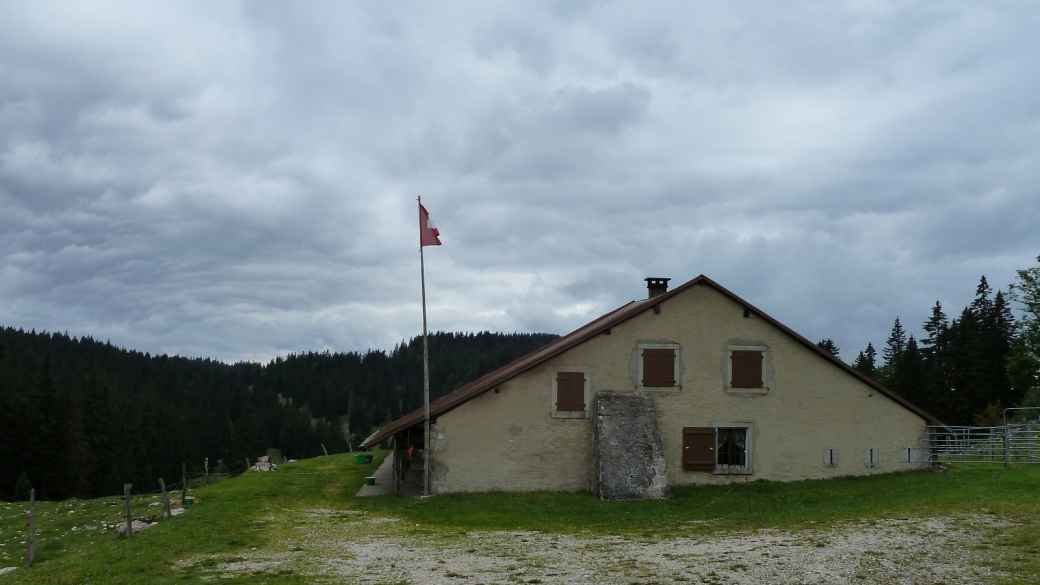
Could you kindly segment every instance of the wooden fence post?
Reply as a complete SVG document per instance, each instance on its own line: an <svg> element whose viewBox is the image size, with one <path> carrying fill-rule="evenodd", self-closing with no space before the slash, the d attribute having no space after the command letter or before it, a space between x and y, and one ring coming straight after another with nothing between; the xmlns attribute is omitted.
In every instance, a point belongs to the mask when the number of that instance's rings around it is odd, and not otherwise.
<svg viewBox="0 0 1040 585"><path fill-rule="evenodd" d="M30 503L28 519L27 552L27 565L30 569L34 563L34 551L35 529L35 490L34 488L30 490Z"/></svg>
<svg viewBox="0 0 1040 585"><path fill-rule="evenodd" d="M324 445L325 444L321 444L323 450L326 456L328 455L328 453Z"/></svg>
<svg viewBox="0 0 1040 585"><path fill-rule="evenodd" d="M246 466L246 470L244 471L249 471L250 467L250 465L249 458L247 457L245 458Z"/></svg>
<svg viewBox="0 0 1040 585"><path fill-rule="evenodd" d="M185 501L187 489L186 478L186 465L182 462L182 505L185 505Z"/></svg>
<svg viewBox="0 0 1040 585"><path fill-rule="evenodd" d="M125 511L125 520L127 532L127 537L133 537L133 528L132 521L130 487L131 489L132 484L126 483L124 485Z"/></svg>
<svg viewBox="0 0 1040 585"><path fill-rule="evenodd" d="M169 499L166 488L163 478L159 478L159 482L163 495L167 519L172 517L170 504Z"/></svg>
<svg viewBox="0 0 1040 585"><path fill-rule="evenodd" d="M205 474L205 485L207 485L208 487L209 477L209 473L208 458L205 458L204 464Z"/></svg>

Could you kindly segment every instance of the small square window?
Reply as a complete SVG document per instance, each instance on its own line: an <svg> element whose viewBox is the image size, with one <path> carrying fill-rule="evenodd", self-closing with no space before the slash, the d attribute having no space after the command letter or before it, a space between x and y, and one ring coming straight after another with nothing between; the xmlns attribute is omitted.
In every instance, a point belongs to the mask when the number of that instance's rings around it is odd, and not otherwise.
<svg viewBox="0 0 1040 585"><path fill-rule="evenodd" d="M675 344L638 344L638 388L642 390L680 390L679 346Z"/></svg>
<svg viewBox="0 0 1040 585"><path fill-rule="evenodd" d="M584 395L584 390L585 380L583 372L576 372L558 371L557 379L556 410L572 412L577 411L584 411L586 407Z"/></svg>
<svg viewBox="0 0 1040 585"><path fill-rule="evenodd" d="M823 459L825 467L837 467L838 463L838 453L836 449L828 449L825 450Z"/></svg>
<svg viewBox="0 0 1040 585"><path fill-rule="evenodd" d="M643 370L642 385L648 387L675 387L674 369L675 363L675 349L642 349Z"/></svg>
<svg viewBox="0 0 1040 585"><path fill-rule="evenodd" d="M877 448L868 448L864 454L864 463L866 467L870 468L875 469L880 467L879 460L879 453Z"/></svg>
<svg viewBox="0 0 1040 585"><path fill-rule="evenodd" d="M769 355L766 346L750 345L728 345L726 351L724 371L726 391L735 393L749 395L766 394L769 390L767 383L767 374Z"/></svg>
<svg viewBox="0 0 1040 585"><path fill-rule="evenodd" d="M715 442L716 466L714 472L722 474L752 474L752 428L749 424L733 423L717 423L714 425L715 431Z"/></svg>
<svg viewBox="0 0 1040 585"><path fill-rule="evenodd" d="M718 428L716 437L717 443L717 466L727 468L747 468L747 428Z"/></svg>
<svg viewBox="0 0 1040 585"><path fill-rule="evenodd" d="M588 418L588 406L590 395L589 372L588 368L579 368L561 367L553 371L550 411L553 418Z"/></svg>
<svg viewBox="0 0 1040 585"><path fill-rule="evenodd" d="M927 462L928 458L928 452L924 449L909 447L904 447L901 451L901 463L908 464L918 464Z"/></svg>
<svg viewBox="0 0 1040 585"><path fill-rule="evenodd" d="M732 350L731 355L731 388L763 388L763 352L755 350Z"/></svg>

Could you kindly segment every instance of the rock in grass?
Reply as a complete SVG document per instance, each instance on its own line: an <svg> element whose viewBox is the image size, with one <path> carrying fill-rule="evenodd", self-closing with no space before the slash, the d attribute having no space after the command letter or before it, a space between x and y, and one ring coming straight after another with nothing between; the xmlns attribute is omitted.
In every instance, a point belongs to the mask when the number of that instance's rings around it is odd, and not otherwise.
<svg viewBox="0 0 1040 585"><path fill-rule="evenodd" d="M174 508L170 510L170 515L175 517L180 515L184 513L185 512L185 508ZM170 517L165 514L163 514L163 518Z"/></svg>
<svg viewBox="0 0 1040 585"><path fill-rule="evenodd" d="M139 520L132 520L132 527L133 533L137 533L157 524L153 523L150 524ZM126 523L120 523L117 528L117 539L126 537Z"/></svg>

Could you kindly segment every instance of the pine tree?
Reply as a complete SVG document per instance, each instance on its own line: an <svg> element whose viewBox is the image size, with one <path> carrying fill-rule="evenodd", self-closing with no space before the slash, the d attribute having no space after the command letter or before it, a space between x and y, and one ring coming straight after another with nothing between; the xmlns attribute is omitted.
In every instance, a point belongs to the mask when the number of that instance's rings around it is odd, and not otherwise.
<svg viewBox="0 0 1040 585"><path fill-rule="evenodd" d="M853 367L869 377L873 377L874 372L876 368L876 351L869 341L867 348L863 351L859 352L856 359L853 364Z"/></svg>
<svg viewBox="0 0 1040 585"><path fill-rule="evenodd" d="M992 289L988 284L986 277L983 274L976 289L976 296L969 309L978 317L989 314L992 310L993 306L993 302L990 298L990 294L992 293Z"/></svg>
<svg viewBox="0 0 1040 585"><path fill-rule="evenodd" d="M29 501L31 497L31 491L32 487L26 471L22 471L19 475L13 488L12 497L12 501Z"/></svg>
<svg viewBox="0 0 1040 585"><path fill-rule="evenodd" d="M937 300L932 309L931 317L923 324L923 329L929 336L921 340L922 352L927 362L937 351L936 347L941 344L944 335L949 327L947 317L942 308L941 303Z"/></svg>
<svg viewBox="0 0 1040 585"><path fill-rule="evenodd" d="M896 317L891 333L886 343L886 347L883 351L886 366L893 367L899 359L906 348L907 342L907 335L900 322L899 317Z"/></svg>
<svg viewBox="0 0 1040 585"><path fill-rule="evenodd" d="M894 366L891 379L891 388L912 403L926 409L930 406L925 388L926 379L924 362L916 340L913 335L910 335L905 349L898 361Z"/></svg>
<svg viewBox="0 0 1040 585"><path fill-rule="evenodd" d="M817 346L826 351L835 357L840 359L839 353L839 349L833 341L829 338L821 340L817 344Z"/></svg>
<svg viewBox="0 0 1040 585"><path fill-rule="evenodd" d="M940 302L936 301L930 317L922 327L928 336L921 341L921 351L923 363L924 377L922 384L922 394L918 405L927 411L936 415L940 415L943 398L953 386L949 351L950 337L950 324Z"/></svg>
<svg viewBox="0 0 1040 585"><path fill-rule="evenodd" d="M987 337L979 316L973 310L974 303L964 309L959 317L951 322L946 349L948 353L948 388L936 398L939 406L938 416L948 424L961 425L971 425L976 415L985 409L992 400L989 377L984 366L988 349Z"/></svg>

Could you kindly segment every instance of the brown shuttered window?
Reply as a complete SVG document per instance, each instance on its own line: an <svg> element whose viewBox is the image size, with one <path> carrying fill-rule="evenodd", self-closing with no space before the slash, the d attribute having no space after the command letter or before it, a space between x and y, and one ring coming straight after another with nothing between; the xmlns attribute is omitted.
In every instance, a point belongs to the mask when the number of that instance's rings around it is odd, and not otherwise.
<svg viewBox="0 0 1040 585"><path fill-rule="evenodd" d="M731 388L764 388L762 373L763 365L763 353L759 351L732 350L731 355Z"/></svg>
<svg viewBox="0 0 1040 585"><path fill-rule="evenodd" d="M675 349L642 349L643 375L642 385L646 387L675 387Z"/></svg>
<svg viewBox="0 0 1040 585"><path fill-rule="evenodd" d="M584 386L585 381L583 372L564 372L562 371L557 373L557 394L556 411L576 411L580 412L586 410Z"/></svg>
<svg viewBox="0 0 1040 585"><path fill-rule="evenodd" d="M716 466L716 457L715 453L716 439L715 429L711 427L683 427L683 470L714 471Z"/></svg>

